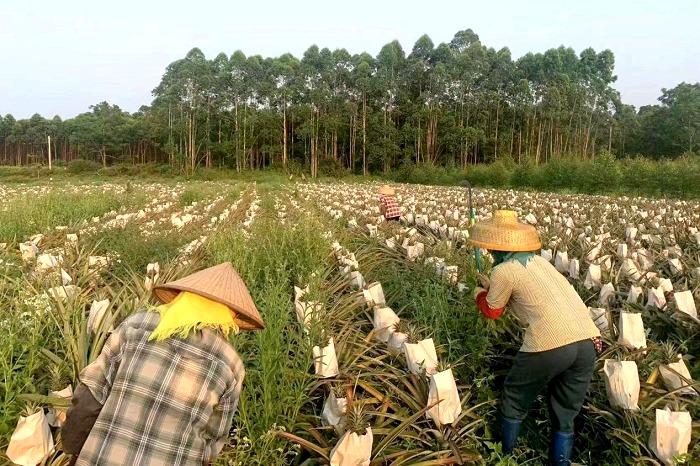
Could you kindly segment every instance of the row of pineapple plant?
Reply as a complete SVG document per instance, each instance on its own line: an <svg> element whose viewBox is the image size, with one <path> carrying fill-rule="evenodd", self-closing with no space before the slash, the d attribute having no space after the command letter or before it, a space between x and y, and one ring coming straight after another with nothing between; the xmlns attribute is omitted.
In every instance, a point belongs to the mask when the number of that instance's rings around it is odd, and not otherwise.
<svg viewBox="0 0 700 466"><path fill-rule="evenodd" d="M626 352L644 355L649 359L658 359L660 345L651 344L650 350L638 351L646 347L646 331L640 314L639 310L671 320L672 324L697 329L696 301L698 272L698 230L690 225L689 217L697 218L697 214L677 209L673 212L674 218L680 221L671 228L663 226L657 217L672 211L671 207L648 208L633 219L639 222L632 224L618 205L615 219L602 217L603 225L578 227L571 215L560 213L565 203L560 203L549 212L538 212L539 218L531 212L524 216L525 220L537 225L545 245L541 255L553 262L558 270L569 277L574 285L589 302L591 315L604 333L608 342L619 350L601 359L601 368L610 406L634 409L635 386L639 385L635 361L626 361ZM654 413L655 419L649 426L646 448L667 464L673 456L682 457L691 443L690 428L686 427L681 441L671 447L662 445L657 432L677 423L689 426L692 412L697 411L697 401L693 401L696 389L683 355L676 351L672 356L666 355L653 370L653 374L660 374L667 392L659 398L673 400L679 398L689 403L689 411L673 411L671 404ZM366 188L365 200L371 198L372 192ZM688 209L686 203L678 201L679 207ZM558 208L559 220L552 221ZM576 254L572 260L567 256L570 251ZM370 236L377 236L376 231L369 229ZM657 382L656 377L649 377L648 382ZM610 323L618 320L617 328ZM350 227L356 227L357 222L351 222Z"/></svg>

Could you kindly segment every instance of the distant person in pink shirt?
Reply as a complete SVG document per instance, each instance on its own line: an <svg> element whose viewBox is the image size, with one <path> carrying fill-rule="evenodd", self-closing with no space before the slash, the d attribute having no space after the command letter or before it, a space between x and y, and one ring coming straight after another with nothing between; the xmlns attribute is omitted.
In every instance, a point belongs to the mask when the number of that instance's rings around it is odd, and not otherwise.
<svg viewBox="0 0 700 466"><path fill-rule="evenodd" d="M379 190L381 206L380 211L387 221L400 221L400 210L395 197L395 191L390 185L384 185Z"/></svg>

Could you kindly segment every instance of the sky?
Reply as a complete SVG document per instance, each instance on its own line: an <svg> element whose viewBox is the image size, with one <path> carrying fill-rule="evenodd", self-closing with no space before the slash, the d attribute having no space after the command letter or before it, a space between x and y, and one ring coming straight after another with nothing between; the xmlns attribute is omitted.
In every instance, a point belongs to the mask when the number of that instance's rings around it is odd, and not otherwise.
<svg viewBox="0 0 700 466"><path fill-rule="evenodd" d="M25 119L36 113L49 117L69 118L89 110L89 106L105 100L131 112L152 101L152 93L168 64L183 57L196 46L210 59L223 52L230 56L238 48L248 55L277 56L290 52L299 58L310 45L346 49L352 54L366 51L375 56L383 45L397 38L408 55L418 37L428 33L434 43L449 42L457 31L470 28L478 34L483 44L497 49L508 47L515 59L529 52L541 52L564 44L579 52L588 47L612 50L615 56L616 88L620 91L623 102L637 106L657 103L662 88L671 88L682 82L700 82L700 0L578 0L456 0L372 0L326 1L314 0L129 0L111 1L89 0L4 0L0 14L0 113Z"/></svg>

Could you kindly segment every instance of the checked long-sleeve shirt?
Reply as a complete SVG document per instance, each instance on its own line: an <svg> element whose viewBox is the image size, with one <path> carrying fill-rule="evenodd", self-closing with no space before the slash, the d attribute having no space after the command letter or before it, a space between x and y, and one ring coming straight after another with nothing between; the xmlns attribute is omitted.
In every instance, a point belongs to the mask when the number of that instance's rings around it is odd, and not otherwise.
<svg viewBox="0 0 700 466"><path fill-rule="evenodd" d="M127 319L109 337L99 357L80 373L80 382L94 399L82 404L94 408L81 408L81 402L75 399L66 423L64 435L67 444L81 442L70 436L79 436L81 421L89 422L89 409L100 412L81 450L76 464L80 466L143 465L193 465L200 466L212 460L221 451L229 432L240 394L245 373L241 359L221 333L210 329L192 332L186 339L170 338L164 341L147 341L161 319L157 312L142 312Z"/></svg>

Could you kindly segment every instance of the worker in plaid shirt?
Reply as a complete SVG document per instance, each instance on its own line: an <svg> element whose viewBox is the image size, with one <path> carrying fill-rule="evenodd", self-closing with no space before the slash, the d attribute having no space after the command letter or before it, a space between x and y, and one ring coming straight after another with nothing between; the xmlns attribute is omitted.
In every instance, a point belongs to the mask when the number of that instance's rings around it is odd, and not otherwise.
<svg viewBox="0 0 700 466"><path fill-rule="evenodd" d="M185 465L200 466L210 463L221 451L227 439L241 391L245 372L242 361L226 337L230 331L263 329L264 324L244 284L229 262L199 272L174 282L158 286L153 291L163 304L154 312L141 312L127 319L110 336L97 359L82 371L62 433L64 453L74 455L73 460L78 466L99 465Z"/></svg>
<svg viewBox="0 0 700 466"><path fill-rule="evenodd" d="M391 186L385 185L379 189L380 198L379 199L381 203L380 211L387 221L399 221L400 217L400 209L395 198L395 191Z"/></svg>

